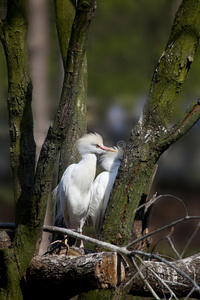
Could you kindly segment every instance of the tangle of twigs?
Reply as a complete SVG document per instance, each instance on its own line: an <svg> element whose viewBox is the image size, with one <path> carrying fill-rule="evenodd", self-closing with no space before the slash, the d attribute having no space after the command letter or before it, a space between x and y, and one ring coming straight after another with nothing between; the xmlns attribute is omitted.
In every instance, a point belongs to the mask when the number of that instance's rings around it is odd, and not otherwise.
<svg viewBox="0 0 200 300"><path fill-rule="evenodd" d="M131 251L128 250L129 247L153 235L166 229L171 228L182 222L190 220L196 220L200 219L200 216L189 216L187 208L184 203L180 198L170 195L163 195L157 196L156 193L149 202L142 205L137 208L133 213L145 206L145 209L147 209L158 200L164 197L172 197L182 203L185 212L185 216L170 223L151 232L146 234L139 238L129 243L125 246L121 247L92 238L78 233L74 231L69 229L52 226L43 225L43 231L54 233L62 233L63 235L67 235L77 239L82 240L120 254L120 255L128 257L130 262L136 271L136 275L138 275L143 281L147 288L155 299L160 299L147 280L144 276L143 271L148 269L163 287L168 290L171 296L170 298L178 299L175 294L166 282L153 270L145 265L143 259L150 260L154 259L155 260L165 264L174 270L179 274L184 277L188 280L192 286L190 292L185 299L186 299L194 292L198 292L200 295L200 287L190 276L180 269L176 267L173 263L157 254L155 254L155 248L161 240L166 239L179 260L181 260L185 252L198 230L200 226L200 221L196 228L182 252L179 254L174 245L171 239L170 235L161 238L153 247L151 252L149 253L144 252L135 250ZM0 229L15 229L15 224L13 223L0 223ZM136 260L140 261L139 262L139 266L137 265ZM44 254L51 253L48 251ZM132 281L135 276L130 280Z"/></svg>

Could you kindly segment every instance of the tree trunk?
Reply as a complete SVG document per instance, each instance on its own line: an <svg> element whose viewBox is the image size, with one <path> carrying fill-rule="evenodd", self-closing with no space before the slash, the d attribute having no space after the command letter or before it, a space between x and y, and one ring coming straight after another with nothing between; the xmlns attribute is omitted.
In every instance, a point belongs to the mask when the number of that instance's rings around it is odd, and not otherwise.
<svg viewBox="0 0 200 300"><path fill-rule="evenodd" d="M4 263L1 267L6 270L4 280L0 284L0 291L2 299L21 299L20 280L30 261L33 252L33 248L27 249L27 255L24 255L24 250L25 238L27 231L21 234L25 225L30 217L30 200L33 188L34 181L35 155L36 148L33 136L33 122L31 106L32 94L32 83L30 77L26 40L27 34L27 17L28 1L9 1L7 8L7 19L0 22L0 35L7 61L8 73L8 96L7 100L9 116L10 144L10 152L11 166L13 174L15 207L15 221L17 226L14 243L10 250L6 249L2 250L0 256L3 257Z"/></svg>
<svg viewBox="0 0 200 300"><path fill-rule="evenodd" d="M5 276L0 283L0 299L22 299L20 284L21 279L34 253L35 247L43 225L48 195L50 191L53 166L57 155L63 141L68 133L72 119L78 92L80 71L82 67L83 58L85 54L89 25L95 10L95 1L79 1L69 46L66 64L66 71L61 98L57 113L54 121L51 125L41 151L35 175L35 143L33 137L33 127L31 107L32 87L29 72L27 49L26 45L27 25L27 7L28 1L18 1L10 0L8 3L8 14L5 21L0 20L0 37L3 44L8 66L9 85L8 104L10 123L11 147L11 163L13 172L14 182L16 210L16 227L14 240L10 249L2 249L0 252L0 269L4 271Z"/></svg>
<svg viewBox="0 0 200 300"><path fill-rule="evenodd" d="M87 67L86 48L84 51L82 58L82 62L80 68L78 83L77 93L76 98L74 102L74 110L72 118L70 125L69 133L66 137L64 142L61 148L60 155L58 177L58 182L59 182L67 166L78 161L79 157L79 154L76 148L76 141L86 132L87 122L86 118L87 114ZM70 1L55 0L56 16L56 22L60 48L63 62L64 69L65 73L69 72L69 66L67 63L67 55L69 48L69 43L71 36L73 28L73 24L76 12L76 0Z"/></svg>
<svg viewBox="0 0 200 300"><path fill-rule="evenodd" d="M60 150L57 169L57 176L55 179L55 185L53 186L53 190L59 182L66 168L71 164L79 162L80 156L76 147L76 141L86 132L87 124L87 64L86 49L83 50L81 61L82 60L79 70L77 88L77 92L74 101L74 107L69 129L64 141ZM64 70L66 75L70 70L71 65L67 63L69 47L69 43L73 30L73 25L76 12L76 1L71 1L69 0L64 2L61 0L55 0L56 22L57 29ZM55 226L66 227L64 219L57 220L54 224ZM59 234L54 234L52 240L58 240L62 238ZM55 209L56 206L54 202L55 199L52 199L52 205Z"/></svg>
<svg viewBox="0 0 200 300"><path fill-rule="evenodd" d="M105 219L99 239L122 246L128 243L131 237L131 232L135 217L134 211L136 210L139 204L145 203L150 188L156 162L165 150L173 143L184 135L197 121L200 116L200 106L199 102L194 102L185 113L181 120L173 127L169 128L169 122L175 103L189 72L198 45L200 30L200 0L184 0L178 10L172 29L170 38L165 50L162 55L155 70L152 80L150 91L138 123L132 131L130 137L129 143L125 152L124 158L115 183L106 212ZM140 228L140 234L142 234L142 225ZM143 215L141 213L140 220L142 221Z"/></svg>

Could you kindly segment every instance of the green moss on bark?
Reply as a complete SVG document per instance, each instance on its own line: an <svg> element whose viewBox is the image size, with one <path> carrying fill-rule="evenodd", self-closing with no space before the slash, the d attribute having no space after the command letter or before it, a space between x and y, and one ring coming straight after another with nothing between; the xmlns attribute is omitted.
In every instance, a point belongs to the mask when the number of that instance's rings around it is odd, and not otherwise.
<svg viewBox="0 0 200 300"><path fill-rule="evenodd" d="M199 105L193 107L192 113L189 112L183 123L179 122L179 125L175 128L181 128L179 136L176 134L180 130L174 131L174 128L168 128L171 115L177 97L180 92L189 72L199 40L200 30L200 1L184 0L176 15L170 38L165 50L162 55L154 72L148 97L138 123L136 127L132 130L129 143L126 150L123 163L119 170L119 174L106 211L105 220L102 230L100 234L100 239L122 246L128 243L131 236L131 231L133 227L134 217L133 213L141 202L145 201L151 184L154 167L161 154L176 140L180 137L195 124L199 117Z"/></svg>
<svg viewBox="0 0 200 300"><path fill-rule="evenodd" d="M75 20L76 25L70 38L69 49L67 49L68 59L65 63L70 63L70 72L66 72L60 104L54 121L51 125L46 139L42 148L35 175L35 143L33 137L33 127L31 106L32 86L29 71L28 58L26 45L27 23L27 15L28 1L18 1L10 0L8 3L8 15L6 20L0 23L0 28L1 40L3 44L7 61L9 82L8 105L10 124L11 148L11 161L15 186L16 220L16 230L14 240L10 249L0 251L3 262L3 266L5 279L1 288L1 292L0 299L22 299L20 281L34 253L37 240L42 229L45 214L48 195L50 191L52 173L55 160L62 143L69 129L77 103L77 98L79 87L79 76L83 64L90 21L94 13L95 5L95 1L80 1ZM82 8L86 5L87 9ZM12 271L16 269L16 273Z"/></svg>

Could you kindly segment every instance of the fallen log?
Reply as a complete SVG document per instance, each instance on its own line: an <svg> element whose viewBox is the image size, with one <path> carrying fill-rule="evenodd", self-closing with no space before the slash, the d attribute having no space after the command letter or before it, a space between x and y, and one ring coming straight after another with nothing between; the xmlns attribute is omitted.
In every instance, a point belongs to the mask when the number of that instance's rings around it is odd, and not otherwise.
<svg viewBox="0 0 200 300"><path fill-rule="evenodd" d="M24 299L36 299L39 293L41 298L51 299L65 295L65 299L69 299L74 296L87 291L97 289L108 289L117 287L125 280L127 275L130 279L129 267L121 255L114 253L102 252L85 255L76 256L58 255L37 256L33 258L29 267L26 273L23 285L24 287ZM164 294L169 296L173 292L177 298L187 296L193 288L190 282L183 276L179 274L173 269L162 262L150 261L144 261L140 266L141 271L153 289L162 297ZM185 259L172 262L172 264L184 272L196 281L197 284L200 284L200 253ZM145 297L152 296L137 272L132 274L133 282L132 288L130 292L131 294ZM194 290L192 296L200 299L200 294Z"/></svg>

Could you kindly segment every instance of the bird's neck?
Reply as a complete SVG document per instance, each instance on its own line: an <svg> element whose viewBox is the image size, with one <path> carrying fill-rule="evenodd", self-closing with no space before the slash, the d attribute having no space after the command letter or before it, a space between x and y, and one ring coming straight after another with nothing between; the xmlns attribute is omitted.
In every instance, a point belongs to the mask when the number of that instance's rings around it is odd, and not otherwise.
<svg viewBox="0 0 200 300"><path fill-rule="evenodd" d="M114 173L117 172L119 167L120 163L116 162L112 162L114 161L108 159L108 160L103 161L101 165L106 171Z"/></svg>
<svg viewBox="0 0 200 300"><path fill-rule="evenodd" d="M95 154L93 154L89 153L91 154L86 154L82 155L82 159L80 163L80 164L85 167L84 168L84 169L89 171L88 172L94 173L94 177L95 176L96 168L97 159Z"/></svg>
<svg viewBox="0 0 200 300"><path fill-rule="evenodd" d="M88 178L86 179L85 177L85 179L89 185L91 184L94 179L96 171L96 165L97 159L95 154L86 154L82 155L82 158L79 163L81 167L84 171L83 177L84 175Z"/></svg>
<svg viewBox="0 0 200 300"><path fill-rule="evenodd" d="M96 167L96 163L97 159L95 154L91 153L86 153L88 154L83 154L82 157L82 161L87 162L87 163L90 162L91 166L93 163Z"/></svg>

